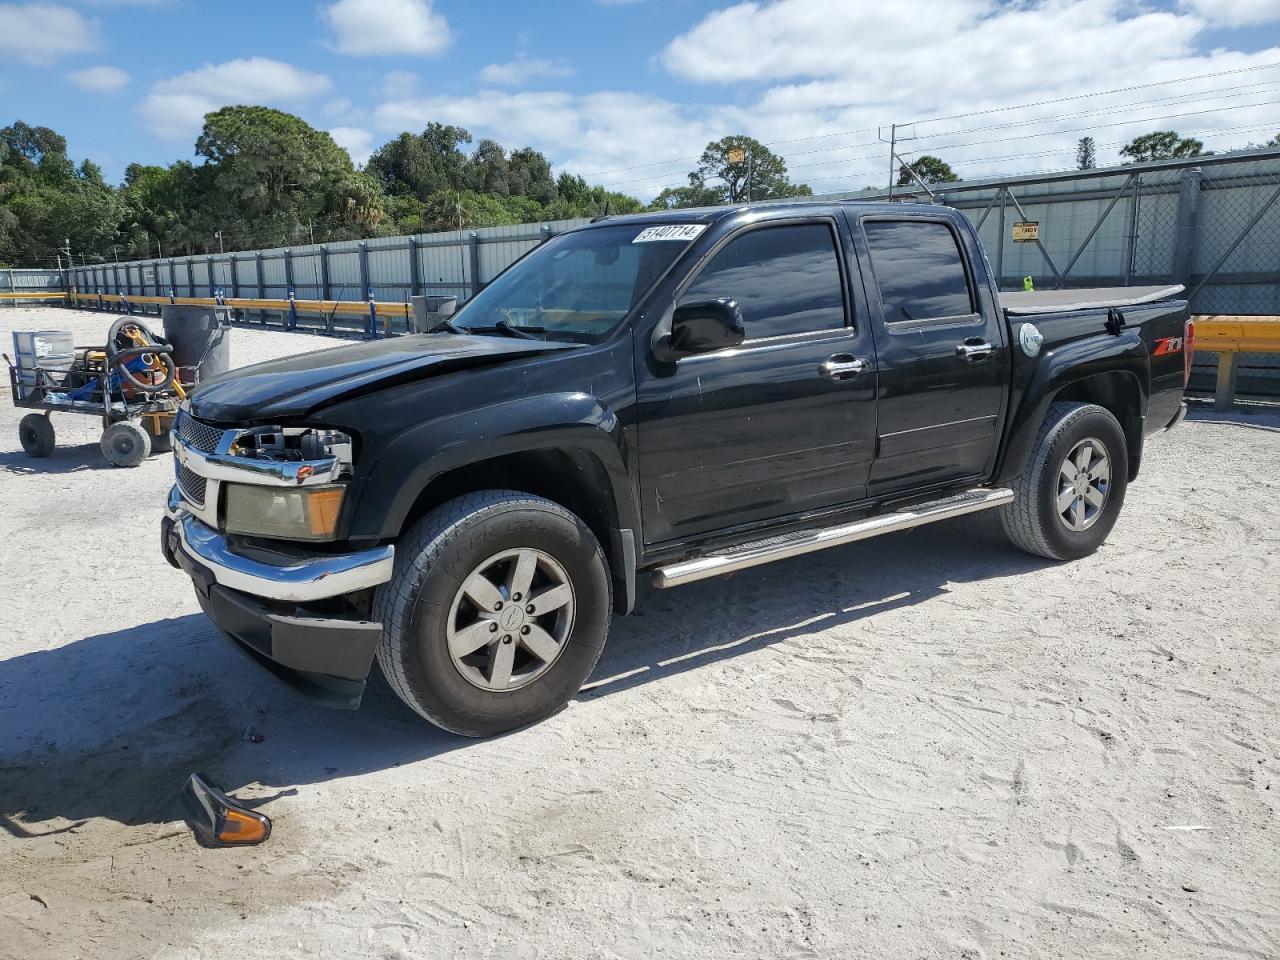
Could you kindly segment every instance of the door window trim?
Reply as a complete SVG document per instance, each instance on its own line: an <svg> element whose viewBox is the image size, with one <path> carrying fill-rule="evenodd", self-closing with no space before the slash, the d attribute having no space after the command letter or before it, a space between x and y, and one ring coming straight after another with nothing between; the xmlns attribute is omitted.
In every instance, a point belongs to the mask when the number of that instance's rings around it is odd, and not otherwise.
<svg viewBox="0 0 1280 960"><path fill-rule="evenodd" d="M928 328L983 326L987 319L982 315L976 282L971 262L955 224L950 218L927 215L869 213L858 217L859 230L867 251L867 261L879 308L880 328L890 334ZM941 224L947 228L955 244L965 278L971 309L968 313L895 321L886 319L884 299L876 271L875 258L870 239L864 226L866 222L929 223Z"/></svg>
<svg viewBox="0 0 1280 960"><path fill-rule="evenodd" d="M811 224L820 224L827 227L833 243L833 251L839 275L844 321L842 325L813 330L757 338L747 337L740 346L710 353L679 358L678 363L697 358L720 356L730 353L834 337L857 332L854 320L846 258L842 247L839 226L834 215L809 215L805 216L761 220L744 225L721 238L708 250L675 291L670 310L674 311L687 290L705 271L715 256L729 244L748 233L764 229Z"/></svg>

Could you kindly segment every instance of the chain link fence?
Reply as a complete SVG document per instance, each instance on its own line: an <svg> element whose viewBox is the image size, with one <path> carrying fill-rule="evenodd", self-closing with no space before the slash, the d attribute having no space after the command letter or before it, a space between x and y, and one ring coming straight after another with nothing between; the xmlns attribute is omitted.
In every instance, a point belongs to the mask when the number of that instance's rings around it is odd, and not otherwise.
<svg viewBox="0 0 1280 960"><path fill-rule="evenodd" d="M1194 315L1280 316L1280 150L1262 150L1101 170L935 186L932 196L922 189L896 191L898 197L944 203L962 210L977 225L1003 290L1022 289L1027 277L1038 290L1065 287L1183 284ZM1280 357L1269 354L1240 355L1240 393L1280 396ZM1218 355L1202 351L1193 371L1192 389L1212 391ZM876 200L886 195L865 191L856 197Z"/></svg>

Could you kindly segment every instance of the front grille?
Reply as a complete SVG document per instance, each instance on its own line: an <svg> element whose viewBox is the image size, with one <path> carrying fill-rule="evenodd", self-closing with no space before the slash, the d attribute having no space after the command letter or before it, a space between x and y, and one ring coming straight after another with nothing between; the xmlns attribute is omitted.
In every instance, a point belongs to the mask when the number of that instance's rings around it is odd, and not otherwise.
<svg viewBox="0 0 1280 960"><path fill-rule="evenodd" d="M206 453L214 453L225 431L195 419L182 411L177 418L177 434L181 440L196 449Z"/></svg>
<svg viewBox="0 0 1280 960"><path fill-rule="evenodd" d="M176 472L179 486L184 496L198 506L204 507L206 489L206 478L197 474L185 465L179 465Z"/></svg>

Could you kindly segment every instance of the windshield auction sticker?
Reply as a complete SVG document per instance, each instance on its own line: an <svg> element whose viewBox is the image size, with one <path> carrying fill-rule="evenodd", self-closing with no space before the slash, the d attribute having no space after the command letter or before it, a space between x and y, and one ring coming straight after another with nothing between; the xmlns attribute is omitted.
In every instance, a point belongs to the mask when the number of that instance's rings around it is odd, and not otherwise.
<svg viewBox="0 0 1280 960"><path fill-rule="evenodd" d="M676 224L650 227L643 230L634 238L633 243L638 243L656 241L690 241L696 238L705 228L705 224Z"/></svg>

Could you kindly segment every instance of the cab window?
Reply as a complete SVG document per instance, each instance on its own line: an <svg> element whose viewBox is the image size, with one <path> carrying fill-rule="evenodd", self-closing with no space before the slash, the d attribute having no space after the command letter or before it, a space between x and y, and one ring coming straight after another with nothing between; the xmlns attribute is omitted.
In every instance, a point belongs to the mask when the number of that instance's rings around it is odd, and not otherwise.
<svg viewBox="0 0 1280 960"><path fill-rule="evenodd" d="M948 225L934 221L902 221L868 220L863 222L872 268L880 293L884 318L887 323L966 316L974 312L974 303L965 267L955 235Z"/></svg>
<svg viewBox="0 0 1280 960"><path fill-rule="evenodd" d="M724 298L736 300L742 312L747 339L756 339L842 328L845 324L844 295L833 229L824 223L799 223L752 229L732 240L718 252L680 297L681 304Z"/></svg>

